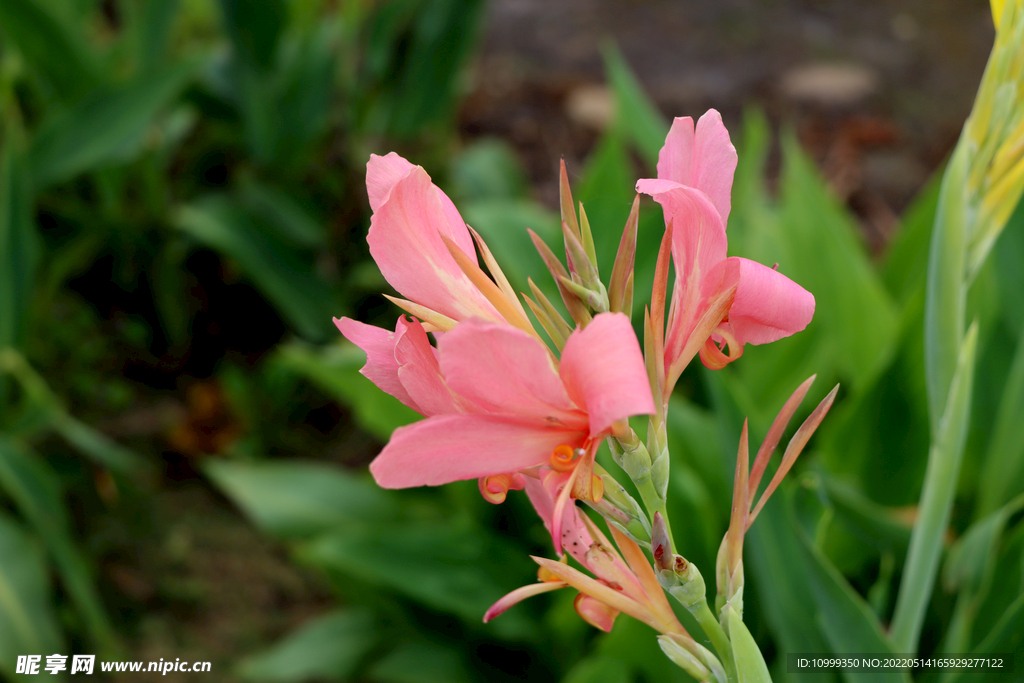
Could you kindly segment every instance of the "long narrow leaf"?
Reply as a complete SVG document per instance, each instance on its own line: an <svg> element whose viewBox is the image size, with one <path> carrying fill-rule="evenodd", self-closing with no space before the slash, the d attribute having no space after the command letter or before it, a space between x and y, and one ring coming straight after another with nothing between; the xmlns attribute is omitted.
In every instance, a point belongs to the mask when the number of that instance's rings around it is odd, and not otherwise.
<svg viewBox="0 0 1024 683"><path fill-rule="evenodd" d="M895 650L902 653L916 652L921 627L935 581L943 540L949 520L959 475L968 423L977 343L977 324L973 324L965 337L962 350L953 376L944 414L939 422L937 433L930 451L919 510L919 518L913 530L892 624L891 637Z"/></svg>

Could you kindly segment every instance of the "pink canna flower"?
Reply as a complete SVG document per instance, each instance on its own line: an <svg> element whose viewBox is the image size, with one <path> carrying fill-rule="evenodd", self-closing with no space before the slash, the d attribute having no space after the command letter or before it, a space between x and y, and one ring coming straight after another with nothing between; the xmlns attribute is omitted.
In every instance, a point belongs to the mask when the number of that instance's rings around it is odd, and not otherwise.
<svg viewBox="0 0 1024 683"><path fill-rule="evenodd" d="M603 490L600 479L593 475L593 457L602 439L625 428L622 423L628 416L653 413L654 405L636 337L625 314L598 314L587 327L569 335L557 366L547 348L533 336L510 325L469 318L441 336L435 351L420 323L399 320L394 334L347 318L335 321L344 336L367 352L367 364L361 371L378 386L428 418L398 429L369 468L378 484L386 488L438 485L458 480L478 478L483 495L496 503L503 499L507 489L523 488L522 473L542 480L557 501L551 528L557 546L561 525L561 513L571 497L599 501Z"/></svg>
<svg viewBox="0 0 1024 683"><path fill-rule="evenodd" d="M383 156L372 155L367 165L367 191L373 215L367 239L371 254L385 278L405 299L391 299L399 306L429 324L432 329L449 330L459 321L474 317L496 322L506 322L532 333L533 329L522 306L482 240L467 226L453 203L445 193L433 184L427 172L393 152ZM474 242L479 249L496 281L487 277L479 267Z"/></svg>
<svg viewBox="0 0 1024 683"><path fill-rule="evenodd" d="M662 206L668 228L666 235L677 273L672 295L664 344L664 360L667 376L666 391L670 391L681 372L698 351L705 365L716 370L741 356L744 344L765 344L803 330L812 318L815 305L814 296L777 271L745 258L727 256L726 225L731 206L730 192L738 157L718 112L710 109L695 125L690 117L675 119L658 158L658 179L644 179L637 182L637 191L650 195ZM659 326L656 290L652 313ZM661 272L667 280L667 262Z"/></svg>
<svg viewBox="0 0 1024 683"><path fill-rule="evenodd" d="M484 623L496 617L525 598L570 586L579 591L575 604L576 611L585 621L606 632L611 631L615 618L623 612L649 625L661 633L673 633L688 639L688 634L676 618L646 557L637 544L610 526L617 548L612 545L596 525L573 504L562 510L562 545L593 577L575 569L562 562L534 557L540 568L538 575L539 582L516 589L497 601L484 615ZM526 480L526 492L548 528L556 510L556 504L543 484L535 480Z"/></svg>

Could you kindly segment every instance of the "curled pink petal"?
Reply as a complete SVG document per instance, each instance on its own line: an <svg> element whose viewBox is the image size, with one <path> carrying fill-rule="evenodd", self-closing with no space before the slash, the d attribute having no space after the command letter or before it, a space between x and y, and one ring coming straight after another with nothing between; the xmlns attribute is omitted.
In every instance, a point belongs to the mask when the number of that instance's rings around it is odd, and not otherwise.
<svg viewBox="0 0 1024 683"><path fill-rule="evenodd" d="M519 420L513 416L470 414L439 415L396 429L389 442L369 467L378 485L387 488L404 488L418 486L435 486L451 482L523 470L546 463L555 447L561 444L577 447L582 443L583 435L577 431Z"/></svg>
<svg viewBox="0 0 1024 683"><path fill-rule="evenodd" d="M441 238L442 234L451 239L475 263L476 255L471 236L449 200L431 182L423 168L414 166L391 186L384 201L373 214L367 239L371 253L386 280L404 297L455 320L476 316L498 321L503 319L459 267ZM392 172L398 164L397 160L385 168L381 173ZM393 174L380 183L390 182Z"/></svg>
<svg viewBox="0 0 1024 683"><path fill-rule="evenodd" d="M484 624L500 615L516 604L529 597L566 587L568 584L562 581L547 581L528 585L515 589L494 603L486 612L483 618Z"/></svg>
<svg viewBox="0 0 1024 683"><path fill-rule="evenodd" d="M759 263L743 258L733 257L727 260L738 262L740 275L735 300L729 314L729 322L739 343L764 344L789 336L806 328L813 317L815 306L814 296L784 275Z"/></svg>
<svg viewBox="0 0 1024 683"><path fill-rule="evenodd" d="M377 387L401 401L405 405L422 414L423 412L407 391L399 378L399 364L395 356L395 347L399 337L404 333L403 320L399 319L397 334L384 329L362 323L345 317L333 320L343 336L364 351L367 355L367 361L360 372L374 383Z"/></svg>
<svg viewBox="0 0 1024 683"><path fill-rule="evenodd" d="M574 331L567 340L563 350L559 372L572 400L588 412L591 438L607 431L614 422L634 415L651 414L655 409L642 354L637 339L627 316L621 313L603 313L597 315L584 329Z"/></svg>
<svg viewBox="0 0 1024 683"><path fill-rule="evenodd" d="M398 365L398 379L411 399L419 407L418 412L428 417L433 415L465 412L469 407L450 391L441 373L435 350L430 344L423 326L418 322L406 322L400 318L397 329L401 329L402 333L396 336L394 355Z"/></svg>
<svg viewBox="0 0 1024 683"><path fill-rule="evenodd" d="M416 167L394 151L382 157L372 153L367 164L366 182L369 201L371 209L375 213L388 199L392 189L398 182L409 174Z"/></svg>

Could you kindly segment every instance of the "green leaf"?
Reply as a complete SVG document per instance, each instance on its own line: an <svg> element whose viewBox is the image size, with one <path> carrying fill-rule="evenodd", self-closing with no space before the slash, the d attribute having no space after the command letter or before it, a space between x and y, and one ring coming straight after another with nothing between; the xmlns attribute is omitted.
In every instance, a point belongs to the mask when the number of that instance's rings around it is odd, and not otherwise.
<svg viewBox="0 0 1024 683"><path fill-rule="evenodd" d="M220 0L224 21L225 31L231 39L236 53L244 64L259 71L269 71L273 65L276 50L280 36L288 18L286 4L281 0Z"/></svg>
<svg viewBox="0 0 1024 683"><path fill-rule="evenodd" d="M500 585L496 580L499 573L528 576L528 569L521 574L511 569L526 564L520 550L510 547L463 520L444 522L411 521L399 524L381 524L369 529L344 528L299 546L297 555L304 561L331 571L339 571L363 581L393 590L435 609L457 615L471 622L478 622L489 607L513 587ZM505 613L487 629L511 637L525 637L531 629L520 611Z"/></svg>
<svg viewBox="0 0 1024 683"><path fill-rule="evenodd" d="M818 622L830 646L830 650L838 655L849 653L890 653L894 651L886 637L873 611L839 572L810 541L805 534L794 525L794 533L800 537L801 558L817 604ZM904 683L910 680L906 672L886 671L873 673L874 679L880 682ZM857 675L846 674L845 678L853 683L859 679Z"/></svg>
<svg viewBox="0 0 1024 683"><path fill-rule="evenodd" d="M733 649L733 658L739 683L771 683L771 678L759 648L740 617L735 611L731 605L727 603L723 610L723 614L726 618L729 638Z"/></svg>
<svg viewBox="0 0 1024 683"><path fill-rule="evenodd" d="M453 160L449 177L450 194L460 206L471 201L503 200L512 200L522 198L527 188L525 174L515 153L508 143L499 139L483 138L473 142ZM479 230L475 223L469 223L475 228Z"/></svg>
<svg viewBox="0 0 1024 683"><path fill-rule="evenodd" d="M583 203L592 225L605 227L597 230L594 236L599 266L606 278L611 272L615 254L621 237L621 226L625 225L635 197L635 167L625 143L624 135L613 128L606 132L588 158L582 174L582 180L577 184L574 194L577 200ZM635 292L634 311L649 299L649 292L637 288ZM651 251L640 251L648 248L649 242L638 235L637 253L657 256L657 246ZM657 245L663 233L663 225L657 233Z"/></svg>
<svg viewBox="0 0 1024 683"><path fill-rule="evenodd" d="M8 126L0 158L0 348L17 344L20 338L25 316L31 303L35 284L35 272L40 250L39 241L32 214L34 201L29 177L20 148L20 141L13 126Z"/></svg>
<svg viewBox="0 0 1024 683"><path fill-rule="evenodd" d="M46 654L65 651L63 640L53 606L47 568L42 553L32 542L23 529L5 514L0 513L0 669L8 679L14 679L17 656L27 654Z"/></svg>
<svg viewBox="0 0 1024 683"><path fill-rule="evenodd" d="M306 345L294 343L280 346L274 358L275 363L304 377L352 409L357 423L379 439L387 441L395 428L421 419L417 413L381 390L358 372L366 361L365 352L349 343L339 344L316 349Z"/></svg>
<svg viewBox="0 0 1024 683"><path fill-rule="evenodd" d="M616 126L626 134L637 148L650 168L655 168L658 159L658 155L668 133L669 125L644 91L641 85L621 54L614 44L609 44L602 51L606 72L612 89L615 95L616 111Z"/></svg>
<svg viewBox="0 0 1024 683"><path fill-rule="evenodd" d="M554 284L546 272L546 268L526 231L529 227L549 245L555 243L561 236L557 216L533 202L521 200L492 199L472 202L459 207L467 223L480 233L491 250L515 291L530 294L526 278L533 277L535 283L555 302L561 302Z"/></svg>
<svg viewBox="0 0 1024 683"><path fill-rule="evenodd" d="M241 181L239 191L242 202L251 213L262 216L266 222L282 240L296 247L318 247L324 244L326 237L323 225L313 217L289 195L278 188L265 184L254 178L250 177Z"/></svg>
<svg viewBox="0 0 1024 683"><path fill-rule="evenodd" d="M210 195L191 204L179 207L172 219L176 226L202 243L234 259L283 316L305 337L315 340L326 339L330 326L333 297L330 288L314 273L312 264L258 223L230 199L221 195Z"/></svg>
<svg viewBox="0 0 1024 683"><path fill-rule="evenodd" d="M203 471L260 528L273 535L286 538L301 538L360 524L376 523L395 517L396 507L393 497L362 477L355 476L338 467L317 463L287 462L238 462L209 460Z"/></svg>
<svg viewBox="0 0 1024 683"><path fill-rule="evenodd" d="M33 179L38 189L69 180L82 173L133 159L146 142L146 135L158 114L174 102L195 74L203 60L193 59L165 68L159 72L144 74L132 82L115 88L97 89L71 107L51 113L44 119L35 135L29 159Z"/></svg>
<svg viewBox="0 0 1024 683"><path fill-rule="evenodd" d="M1020 429L1024 421L1024 327L1021 332L1011 367L1005 383L982 467L978 490L978 515L989 514L1008 501L1013 494L1024 486L1024 430Z"/></svg>
<svg viewBox="0 0 1024 683"><path fill-rule="evenodd" d="M949 397L931 448L919 508L919 516L913 530L891 628L891 637L895 649L902 653L916 652L922 624L934 583L945 533L948 525L957 484L969 420L969 410L972 392L975 354L977 345L977 325L973 324L965 337L949 391Z"/></svg>
<svg viewBox="0 0 1024 683"><path fill-rule="evenodd" d="M356 666L377 640L372 615L368 610L340 610L311 620L264 652L246 657L238 666L238 675L245 680L272 683L296 683L309 680L341 680L350 678Z"/></svg>
<svg viewBox="0 0 1024 683"><path fill-rule="evenodd" d="M468 57L475 42L484 6L483 0L439 0L429 3L403 2L382 3L371 22L370 43L366 60L368 70L381 82L367 88L367 110L361 118L365 126L373 132L386 132L398 138L410 138L425 128L449 118L453 108L458 74Z"/></svg>
<svg viewBox="0 0 1024 683"><path fill-rule="evenodd" d="M932 178L901 217L901 224L886 252L882 270L884 280L891 295L900 301L904 301L918 291L923 290L927 269L928 248L936 213L942 175L940 170Z"/></svg>
<svg viewBox="0 0 1024 683"><path fill-rule="evenodd" d="M630 683L634 680L630 675L630 670L621 660L604 655L597 655L588 657L577 663L562 680L562 683Z"/></svg>
<svg viewBox="0 0 1024 683"><path fill-rule="evenodd" d="M1011 653L1019 662L1021 649L1024 644L1024 592L1009 605L997 623L985 638L971 651L970 656L977 657L1000 653ZM958 669L945 679L943 683L967 683L971 681L992 680L992 676L986 677L992 670L978 669ZM1004 666L1010 666L1012 662L1004 662Z"/></svg>
<svg viewBox="0 0 1024 683"><path fill-rule="evenodd" d="M58 569L65 587L76 605L94 641L103 649L114 648L115 637L99 597L91 571L73 542L68 527L66 513L60 499L60 493L55 476L37 455L13 439L0 435L0 483L43 540Z"/></svg>
<svg viewBox="0 0 1024 683"><path fill-rule="evenodd" d="M472 678L460 656L455 652L433 645L417 643L406 643L399 646L375 664L369 671L369 678L384 683L468 683Z"/></svg>
<svg viewBox="0 0 1024 683"><path fill-rule="evenodd" d="M71 101L99 85L99 69L93 54L86 45L83 36L75 31L69 21L53 13L53 3L36 0L4 0L0 5L0 23L6 38L15 44L28 63L42 74L61 98Z"/></svg>
<svg viewBox="0 0 1024 683"><path fill-rule="evenodd" d="M133 24L135 47L140 73L150 73L164 59L180 2L176 0L149 0L142 4L137 21Z"/></svg>

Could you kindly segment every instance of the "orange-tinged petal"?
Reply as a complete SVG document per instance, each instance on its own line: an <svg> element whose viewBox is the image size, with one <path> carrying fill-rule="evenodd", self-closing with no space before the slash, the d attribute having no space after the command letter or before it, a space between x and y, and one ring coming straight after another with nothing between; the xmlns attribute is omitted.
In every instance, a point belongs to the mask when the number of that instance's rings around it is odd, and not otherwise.
<svg viewBox="0 0 1024 683"><path fill-rule="evenodd" d="M484 614L483 621L485 623L500 615L516 604L527 598L540 594L553 591L568 586L565 582L559 581L555 582L540 582L515 589L495 602Z"/></svg>
<svg viewBox="0 0 1024 683"><path fill-rule="evenodd" d="M593 626L605 632L610 632L619 611L590 596L580 593L574 601L574 606L580 617Z"/></svg>

